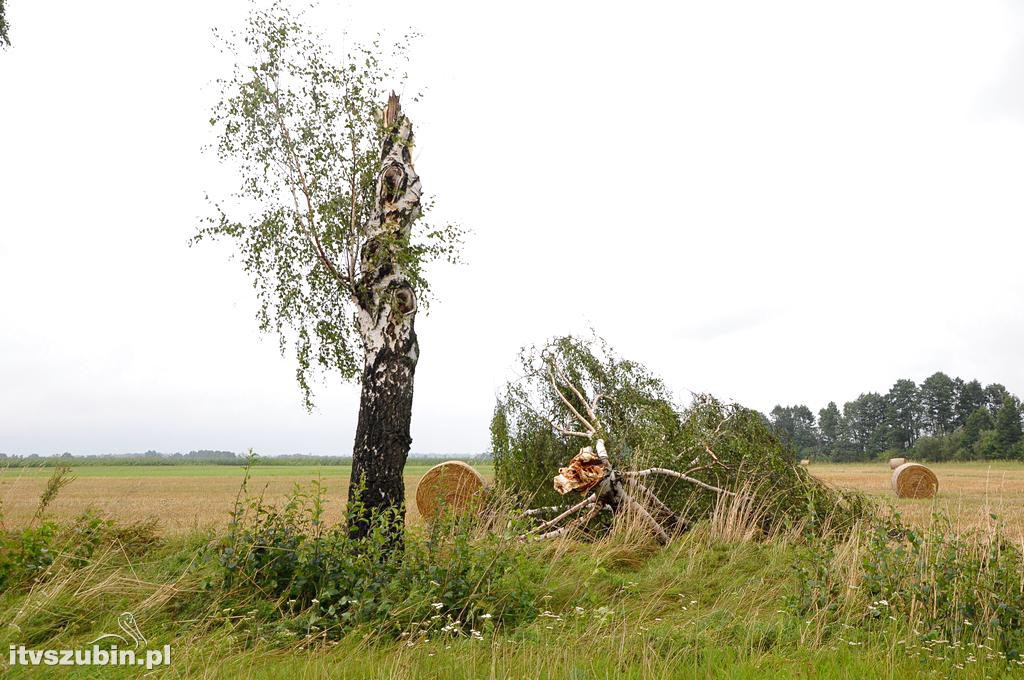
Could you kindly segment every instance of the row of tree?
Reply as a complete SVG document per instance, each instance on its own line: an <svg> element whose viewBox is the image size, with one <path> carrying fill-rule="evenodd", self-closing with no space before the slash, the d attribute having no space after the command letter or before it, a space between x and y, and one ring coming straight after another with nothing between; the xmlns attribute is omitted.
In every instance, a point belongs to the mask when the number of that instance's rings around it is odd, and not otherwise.
<svg viewBox="0 0 1024 680"><path fill-rule="evenodd" d="M806 405L774 406L768 418L776 434L802 457L842 461L862 461L880 457L889 451L925 460L1024 459L1021 401L998 382L984 386L977 380L966 381L938 371L919 385L908 379L899 379L885 395L875 392L864 393L840 407L832 401L816 415Z"/></svg>
<svg viewBox="0 0 1024 680"><path fill-rule="evenodd" d="M291 454L250 457L246 455L228 451L202 450L185 453L163 453L151 450L143 453L80 455L75 455L68 452L58 455L41 455L37 454L21 455L0 452L0 469L19 467L50 467L69 466L73 467L116 466L176 466L201 465L244 466L250 463L260 466L352 466L352 456L301 454ZM431 466L446 460L454 459L484 462L489 457L482 455L423 453L410 455L416 466Z"/></svg>

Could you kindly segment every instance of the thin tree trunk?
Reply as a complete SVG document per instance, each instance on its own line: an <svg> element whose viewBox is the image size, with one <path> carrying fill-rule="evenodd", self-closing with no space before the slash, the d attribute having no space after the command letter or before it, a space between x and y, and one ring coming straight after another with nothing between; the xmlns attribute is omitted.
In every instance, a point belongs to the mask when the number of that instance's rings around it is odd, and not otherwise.
<svg viewBox="0 0 1024 680"><path fill-rule="evenodd" d="M412 163L413 136L411 123L401 111L398 97L392 93L384 114L384 126L390 132L382 147L382 161L377 190L377 206L360 253L362 275L356 287L357 321L364 348L364 370L349 492L349 533L354 536L365 536L374 522L387 519L394 543L401 540L405 513L403 471L411 443L410 429L414 376L419 350L414 324L417 304L412 284L402 267L400 255L407 247L412 223L419 216L421 185Z"/></svg>

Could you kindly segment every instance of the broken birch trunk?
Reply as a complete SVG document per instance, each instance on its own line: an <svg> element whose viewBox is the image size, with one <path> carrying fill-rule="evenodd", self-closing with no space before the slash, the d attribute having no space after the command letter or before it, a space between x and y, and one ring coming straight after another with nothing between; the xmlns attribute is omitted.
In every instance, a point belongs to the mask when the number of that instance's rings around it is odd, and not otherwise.
<svg viewBox="0 0 1024 680"><path fill-rule="evenodd" d="M610 511L614 518L626 510L641 520L661 543L667 543L672 535L687 530L689 524L660 499L642 480L652 476L667 476L718 494L736 496L734 492L717 487L683 473L665 468L655 467L637 471L617 471L613 466L607 452L604 439L599 436L603 426L595 413L602 394L590 399L584 396L583 390L573 384L554 358L549 356L547 360L547 374L555 393L582 428L575 430L561 427L549 420L553 428L566 435L581 437L592 441L594 445L584 447L553 480L555 490L563 495L576 491L586 495L582 501L570 506L555 506L526 511L527 517L559 512L556 516L539 524L524 536L540 539L553 538L584 527L603 511ZM583 405L582 411L574 406L570 395Z"/></svg>
<svg viewBox="0 0 1024 680"><path fill-rule="evenodd" d="M411 443L410 430L414 377L419 351L414 325L417 303L413 285L403 268L400 255L408 246L412 224L420 214L421 183L412 163L413 133L409 119L402 113L399 99L393 92L382 115L386 136L383 144L375 210L359 253L362 275L357 284L354 297L358 306L357 323L364 351L360 404L348 498L350 534L357 537L366 535L373 520L394 512L394 522L404 522L405 498L403 472Z"/></svg>

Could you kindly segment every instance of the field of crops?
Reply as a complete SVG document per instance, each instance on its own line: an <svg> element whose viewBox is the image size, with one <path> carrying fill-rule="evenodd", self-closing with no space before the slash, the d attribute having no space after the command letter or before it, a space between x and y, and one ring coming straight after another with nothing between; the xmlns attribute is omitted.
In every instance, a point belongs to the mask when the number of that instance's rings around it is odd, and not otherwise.
<svg viewBox="0 0 1024 680"><path fill-rule="evenodd" d="M235 501L244 472L240 467L210 465L206 466L111 466L83 467L74 471L75 480L61 492L50 508L51 515L61 518L70 517L90 508L122 521L157 516L163 532L170 535L187 533L194 529L223 525ZM1005 519L1013 534L1024 534L1024 464L1002 463L952 463L932 465L940 479L940 492L936 500L896 500L890 486L890 472L886 463L858 464L811 464L810 471L817 477L836 486L857 489L891 503L908 519L925 523L936 509L946 511L961 528L983 524L993 512ZM319 479L332 499L344 499L350 470L347 466L269 466L254 468L249 493L262 494L269 502L281 499L297 484ZM7 527L21 526L32 517L51 469L8 468L0 470L0 498ZM414 498L418 481L429 466L413 462L405 468L408 498ZM327 519L336 521L340 517L341 502L331 503ZM410 503L409 521L419 521L414 502ZM483 465L480 472L489 477L493 470Z"/></svg>

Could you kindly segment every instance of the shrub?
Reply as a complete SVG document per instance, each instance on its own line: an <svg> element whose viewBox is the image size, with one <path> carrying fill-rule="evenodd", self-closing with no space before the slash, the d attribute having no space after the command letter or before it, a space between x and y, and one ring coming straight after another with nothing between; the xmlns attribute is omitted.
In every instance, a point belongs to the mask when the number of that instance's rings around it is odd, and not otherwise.
<svg viewBox="0 0 1024 680"><path fill-rule="evenodd" d="M0 588L27 587L47 579L58 569L77 569L90 563L97 550L103 546L117 544L126 554L139 552L157 541L154 522L147 521L123 526L88 509L69 523L63 525L50 520L17 531L0 534Z"/></svg>
<svg viewBox="0 0 1024 680"><path fill-rule="evenodd" d="M362 538L352 538L344 526L326 527L323 521L324 489L318 482L306 489L298 485L281 508L267 505L260 498L240 500L232 516L229 533L221 543L219 554L224 588L236 598L257 599L272 604L274 612L269 618L280 623L282 631L301 631L336 638L358 624L373 623L375 632L396 636L423 636L435 632L453 635L478 635L485 625L516 625L535 616L533 564L520 547L497 533L476 531L472 519L441 518L427 531L415 530L407 532L404 548L395 550L384 523L374 523L374 531Z"/></svg>
<svg viewBox="0 0 1024 680"><path fill-rule="evenodd" d="M922 530L904 526L897 514L880 520L854 539L860 549L840 551L834 541L816 541L808 552L809 559L799 567L801 589L794 601L802 614L815 613L835 621L841 611L852 614L846 618L868 628L894 614L911 621L924 640L966 644L992 638L1008 660L1020 659L1024 646L1024 561L1019 547L1008 540L1000 523L995 523L985 531L955 533L947 516L936 513L928 529ZM842 556L856 555L854 564L843 564Z"/></svg>
<svg viewBox="0 0 1024 680"><path fill-rule="evenodd" d="M915 460L920 460L936 462L943 462L952 460L957 457L960 446L960 436L959 432L954 435L941 435L920 437L909 451L909 457Z"/></svg>
<svg viewBox="0 0 1024 680"><path fill-rule="evenodd" d="M55 523L46 522L36 527L29 527L0 538L0 588L6 589L33 582L50 566L57 551L55 543L58 528Z"/></svg>
<svg viewBox="0 0 1024 680"><path fill-rule="evenodd" d="M998 432L995 429L982 431L977 441L973 447L974 458L984 460L1002 457L1007 453L1001 446Z"/></svg>
<svg viewBox="0 0 1024 680"><path fill-rule="evenodd" d="M864 557L862 587L866 596L876 601L885 600L893 610L909 615L919 615L926 637L968 641L979 635L994 637L1009 659L1020 658L1023 629L1021 616L1024 611L1024 595L1022 591L1024 567L1019 549L1007 540L1001 525L995 524L990 531L959 534L953 531L950 520L945 515L935 515L929 529L923 532L912 528L898 529L877 524L868 535L867 550Z"/></svg>

